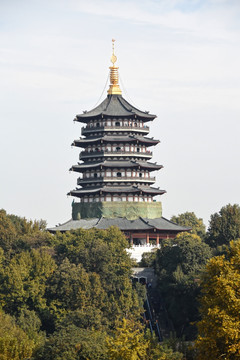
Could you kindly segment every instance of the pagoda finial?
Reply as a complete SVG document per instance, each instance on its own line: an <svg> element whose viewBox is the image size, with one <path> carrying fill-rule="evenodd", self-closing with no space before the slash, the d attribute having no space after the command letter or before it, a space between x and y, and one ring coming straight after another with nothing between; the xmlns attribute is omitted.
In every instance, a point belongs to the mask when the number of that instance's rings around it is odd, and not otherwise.
<svg viewBox="0 0 240 360"><path fill-rule="evenodd" d="M118 73L118 67L115 66L115 62L117 61L117 58L114 52L114 45L115 39L112 39L112 54L111 59L112 65L110 68L110 86L108 92L109 95L121 95L122 93L119 86L118 82L119 78Z"/></svg>

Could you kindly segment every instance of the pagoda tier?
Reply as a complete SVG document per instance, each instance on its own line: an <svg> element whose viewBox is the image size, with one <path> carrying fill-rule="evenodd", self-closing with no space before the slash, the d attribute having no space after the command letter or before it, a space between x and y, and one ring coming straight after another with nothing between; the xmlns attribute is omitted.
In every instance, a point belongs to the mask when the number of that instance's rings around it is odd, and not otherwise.
<svg viewBox="0 0 240 360"><path fill-rule="evenodd" d="M85 138L81 138L73 141L72 146L80 147L84 148L101 144L105 145L109 143L121 143L125 144L138 145L138 144L146 147L155 145L159 143L159 140L156 140L152 138L149 138L141 136L135 136L130 134L127 136L121 136L119 133L121 132L121 128L114 127L114 131L120 135L117 136L107 135L99 137L95 137L91 136Z"/></svg>
<svg viewBox="0 0 240 360"><path fill-rule="evenodd" d="M144 184L149 185L155 183L155 177L150 177L150 172L157 170L162 168L162 165L155 164L146 162L134 161L104 161L102 162L90 163L85 163L73 166L70 170L82 173L82 177L78 178L77 184L83 186L88 186L102 182L106 183L108 185L117 185L122 184L123 181L127 181L128 185L140 185Z"/></svg>
<svg viewBox="0 0 240 360"><path fill-rule="evenodd" d="M145 169L149 171L153 171L161 169L163 167L162 165L158 165L154 163L151 163L143 161L121 161L115 162L117 161L112 161L104 160L104 161L84 163L80 163L77 165L73 165L70 169L70 171L73 171L85 173L85 170L89 171L89 170L93 169L98 170L104 168L108 169L113 167L118 168L127 168L127 169L131 168L136 168L140 170Z"/></svg>
<svg viewBox="0 0 240 360"><path fill-rule="evenodd" d="M83 114L76 115L74 121L76 121L94 126L97 126L98 121L104 122L108 126L112 126L116 120L113 119L120 119L120 126L131 126L131 124L134 126L139 126L141 127L144 122L151 121L155 119L156 115L151 114L147 111L143 112L127 102L121 95L117 94L113 94L108 96L102 103L95 108L90 111L84 111Z"/></svg>
<svg viewBox="0 0 240 360"><path fill-rule="evenodd" d="M117 67L112 66L110 75L111 83L107 98L99 105L91 111L84 111L82 115L77 115L74 120L87 125L81 129L81 133L84 137L73 141L73 146L85 149L79 153L79 158L82 162L72 166L70 170L81 173L76 183L81 187L71 191L70 190L69 195L80 198L80 202L105 202L109 201L116 202L152 202L154 196L161 195L166 192L157 188L151 187L155 182L155 177L150 175L151 172L161 169L163 165L159 165L148 162L152 157L152 153L148 148L158 144L159 140L147 137L150 128L144 124L156 118L156 116L146 111L142 111L133 106L123 98L118 83Z"/></svg>
<svg viewBox="0 0 240 360"><path fill-rule="evenodd" d="M83 199L83 202L88 202L111 201L133 201L138 202L145 201L152 202L152 196L157 195L161 195L165 193L165 190L161 190L158 188L146 187L132 186L128 186L122 185L124 186L111 186L87 187L74 190L71 191L67 194L70 195L75 196Z"/></svg>

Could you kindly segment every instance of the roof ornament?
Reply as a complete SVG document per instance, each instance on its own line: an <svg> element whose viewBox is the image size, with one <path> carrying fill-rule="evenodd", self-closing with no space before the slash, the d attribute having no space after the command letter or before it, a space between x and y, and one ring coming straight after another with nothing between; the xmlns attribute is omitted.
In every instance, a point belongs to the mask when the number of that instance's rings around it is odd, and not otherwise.
<svg viewBox="0 0 240 360"><path fill-rule="evenodd" d="M111 59L112 65L113 66L109 67L110 71L110 86L108 92L109 95L121 95L122 93L121 91L118 83L119 79L118 71L118 67L115 66L115 64L117 60L117 58L114 52L114 45L115 39L112 39L112 54Z"/></svg>

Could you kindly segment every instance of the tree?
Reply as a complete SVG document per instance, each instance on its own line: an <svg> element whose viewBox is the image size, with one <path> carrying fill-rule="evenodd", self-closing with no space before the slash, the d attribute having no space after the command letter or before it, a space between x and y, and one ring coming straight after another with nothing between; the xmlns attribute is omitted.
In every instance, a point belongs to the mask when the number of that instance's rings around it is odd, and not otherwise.
<svg viewBox="0 0 240 360"><path fill-rule="evenodd" d="M115 360L142 360L146 358L147 354L147 350L149 342L144 339L144 333L143 328L140 324L133 321L134 320L123 319L122 323L117 326L113 337L107 337L106 341L108 352L107 350L108 359Z"/></svg>
<svg viewBox="0 0 240 360"><path fill-rule="evenodd" d="M106 360L106 348L105 343L106 333L92 329L85 329L79 328L74 325L70 325L66 327L61 327L50 336L47 340L45 345L43 349L38 352L36 359L40 360Z"/></svg>
<svg viewBox="0 0 240 360"><path fill-rule="evenodd" d="M46 280L53 272L56 266L55 262L49 254L44 250L37 250L33 249L33 250L15 255L11 260L8 266L1 269L0 273L2 280L0 286L0 298L3 309L12 315L19 315L22 309L26 308L32 310L40 311L42 309L46 308L46 300L44 296L46 288Z"/></svg>
<svg viewBox="0 0 240 360"><path fill-rule="evenodd" d="M3 250L7 252L10 251L11 248L14 241L15 240L16 240L17 233L15 228L13 224L7 215L5 210L1 209L3 210L0 210L0 245L3 249Z"/></svg>
<svg viewBox="0 0 240 360"><path fill-rule="evenodd" d="M203 275L202 280L202 293L200 302L201 304L200 312L202 316L202 320L198 322L199 335L196 342L196 346L198 350L198 360L213 359L240 360L240 267L240 238L237 242L231 241L230 246L226 254L212 258L206 266L206 271Z"/></svg>
<svg viewBox="0 0 240 360"><path fill-rule="evenodd" d="M6 314L1 310L0 313L0 360L21 360L28 359L32 356L34 348L34 341L30 339L24 331L20 327L16 325L15 320L10 316Z"/></svg>
<svg viewBox="0 0 240 360"><path fill-rule="evenodd" d="M127 317L131 313L139 317L142 305L141 300L135 296L136 292L132 287L132 283L130 279L132 263L130 257L126 251L128 244L125 237L121 231L117 227L112 227L106 230L101 230L93 229L87 230L81 229L63 234L57 234L55 241L55 248L57 255L57 261L63 263L63 259L68 258L70 263L78 266L80 264L88 274L96 274L100 281L101 287L105 292L105 296L103 312L107 321L113 325L118 317Z"/></svg>
<svg viewBox="0 0 240 360"><path fill-rule="evenodd" d="M199 285L199 280L200 274L207 261L212 256L210 247L202 241L200 237L196 235L187 233L180 233L175 239L165 241L162 246L158 251L155 263L155 269L158 280L158 289L160 293L165 301L166 306L169 316L173 323L178 337L184 336L190 340L194 339L196 332L196 328L192 323L199 319L197 296L200 290Z"/></svg>
<svg viewBox="0 0 240 360"><path fill-rule="evenodd" d="M202 238L204 238L206 232L206 228L203 222L203 219L201 218L197 218L197 217L194 212L187 212L180 214L177 216L172 216L170 220L182 226L189 227L192 229L192 233L197 235L201 237Z"/></svg>
<svg viewBox="0 0 240 360"><path fill-rule="evenodd" d="M203 242L199 236L194 234L191 234L183 232L178 234L175 239L164 241L162 247L157 251L156 266L156 270L159 276L162 271L169 277L173 279L174 275L177 270L181 268L184 275L189 275L198 273L202 269L206 262L211 256L211 250L209 246Z"/></svg>
<svg viewBox="0 0 240 360"><path fill-rule="evenodd" d="M101 285L100 277L95 273L87 273L81 264L76 265L70 263L66 257L49 279L47 283L46 295L48 300L48 304L55 312L57 316L65 315L68 311L83 310L89 307L96 307L100 309L104 306L104 299L106 295Z"/></svg>
<svg viewBox="0 0 240 360"><path fill-rule="evenodd" d="M211 216L208 230L207 235L207 241L211 247L215 247L220 246L224 244L229 245L230 241L238 239L240 236L240 206L236 204L233 205L229 204L223 207L222 207L219 213L215 213Z"/></svg>

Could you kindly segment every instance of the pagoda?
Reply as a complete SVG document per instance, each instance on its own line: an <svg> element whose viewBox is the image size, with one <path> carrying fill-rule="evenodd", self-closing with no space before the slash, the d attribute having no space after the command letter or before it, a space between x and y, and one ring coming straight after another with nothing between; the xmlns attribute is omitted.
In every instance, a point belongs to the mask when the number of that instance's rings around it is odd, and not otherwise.
<svg viewBox="0 0 240 360"><path fill-rule="evenodd" d="M81 130L82 137L73 141L72 145L81 149L79 156L79 162L71 167L70 170L79 174L77 181L78 188L67 193L77 199L72 202L72 219L65 223L49 230L53 232L80 228L89 228L94 227L105 229L112 225L118 226L129 239L132 245L159 244L160 239L171 237L175 237L178 232L190 230L173 223L162 217L162 209L161 202L155 200L156 195L163 195L166 191L154 186L155 178L152 173L163 168L162 165L151 162L152 154L151 148L157 145L160 141L149 137L149 123L157 116L138 109L123 98L119 83L118 67L115 65L117 58L114 52L114 40L110 71L110 85L106 99L92 110L83 112L75 117L74 121L84 124Z"/></svg>

